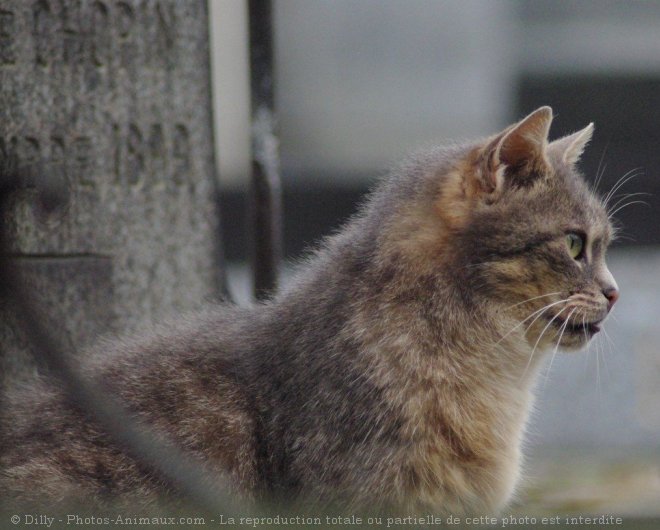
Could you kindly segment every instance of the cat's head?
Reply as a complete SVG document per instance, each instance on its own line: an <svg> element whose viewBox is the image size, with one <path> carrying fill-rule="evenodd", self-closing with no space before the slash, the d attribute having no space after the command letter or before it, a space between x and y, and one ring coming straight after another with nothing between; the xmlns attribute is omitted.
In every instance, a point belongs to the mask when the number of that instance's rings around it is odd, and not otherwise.
<svg viewBox="0 0 660 530"><path fill-rule="evenodd" d="M529 343L540 348L559 342L563 348L581 347L596 333L619 295L616 283L606 264L605 254L613 236L613 229L604 204L589 188L575 167L594 130L592 124L569 136L550 142L548 136L553 111L548 107L542 107L514 125L478 144L442 160L448 164L430 176L427 166L424 182L435 185L423 216L406 214L406 223L416 231L412 246L409 231L407 244L418 253L417 259L448 272L468 304L491 307L510 322L521 322L520 327Z"/></svg>
<svg viewBox="0 0 660 530"><path fill-rule="evenodd" d="M542 346L559 341L562 347L580 347L593 336L619 296L617 285L606 264L605 254L614 233L604 204L588 187L575 167L593 131L593 123L569 136L550 142L548 137L553 111L548 107L542 107L491 139L471 154L463 175L469 210L457 238L464 249L462 266L467 267L465 277L484 296L499 304L502 312L514 314L523 324L528 342Z"/></svg>

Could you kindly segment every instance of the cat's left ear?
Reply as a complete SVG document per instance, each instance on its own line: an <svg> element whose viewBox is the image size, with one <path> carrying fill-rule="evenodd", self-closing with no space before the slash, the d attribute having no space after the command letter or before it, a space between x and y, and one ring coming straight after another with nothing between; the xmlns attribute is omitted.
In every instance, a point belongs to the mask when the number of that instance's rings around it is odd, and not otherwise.
<svg viewBox="0 0 660 530"><path fill-rule="evenodd" d="M587 144L591 140L594 129L594 124L590 122L584 129L551 142L548 147L548 151L559 156L563 162L569 165L575 165L580 158Z"/></svg>
<svg viewBox="0 0 660 530"><path fill-rule="evenodd" d="M484 152L484 183L489 191L500 191L506 186L507 182L523 185L534 180L538 175L543 174L549 166L546 155L548 144L548 135L553 116L552 109L547 106L539 108L517 123L509 127L490 141Z"/></svg>

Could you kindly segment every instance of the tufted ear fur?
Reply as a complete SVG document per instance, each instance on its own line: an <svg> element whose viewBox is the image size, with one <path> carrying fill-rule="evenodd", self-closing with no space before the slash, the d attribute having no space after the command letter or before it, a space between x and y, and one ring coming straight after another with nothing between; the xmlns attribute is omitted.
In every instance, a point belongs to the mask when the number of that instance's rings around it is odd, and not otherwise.
<svg viewBox="0 0 660 530"><path fill-rule="evenodd" d="M558 155L564 163L571 165L575 165L580 158L586 145L591 139L594 129L594 124L590 122L584 129L551 142L547 149Z"/></svg>
<svg viewBox="0 0 660 530"><path fill-rule="evenodd" d="M488 191L492 192L503 188L507 180L511 180L515 184L523 186L532 182L535 177L544 171L548 166L546 151L548 144L548 135L553 116L551 107L545 106L536 110L519 122L506 129L489 142L484 153L485 166L482 171L485 186Z"/></svg>

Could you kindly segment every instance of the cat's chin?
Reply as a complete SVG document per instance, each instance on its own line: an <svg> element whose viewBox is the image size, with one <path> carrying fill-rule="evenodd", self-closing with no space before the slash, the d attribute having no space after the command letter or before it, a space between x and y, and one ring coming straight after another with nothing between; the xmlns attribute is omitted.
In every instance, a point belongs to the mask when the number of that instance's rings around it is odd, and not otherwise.
<svg viewBox="0 0 660 530"><path fill-rule="evenodd" d="M565 350L578 350L587 345L594 336L599 333L604 319L599 319L590 321L578 320L571 320L567 321L562 319L552 319L551 322L554 325L559 342L559 347Z"/></svg>
<svg viewBox="0 0 660 530"><path fill-rule="evenodd" d="M540 340L537 335L532 334L528 336L528 340L533 348L549 349L551 351L558 348L564 351L576 351L585 347L601 329L602 324L602 320L588 322L572 321L566 324L566 321L549 317L549 322L541 333ZM548 331L548 326L551 326L550 331L554 330L552 333Z"/></svg>
<svg viewBox="0 0 660 530"><path fill-rule="evenodd" d="M599 323L589 323L569 327L568 326L564 329L559 343L560 347L566 351L576 351L581 349L587 345L600 330Z"/></svg>
<svg viewBox="0 0 660 530"><path fill-rule="evenodd" d="M568 352L576 352L581 351L584 347L588 345L592 337L586 339L583 337L570 337L566 338L562 338L560 345L563 351Z"/></svg>

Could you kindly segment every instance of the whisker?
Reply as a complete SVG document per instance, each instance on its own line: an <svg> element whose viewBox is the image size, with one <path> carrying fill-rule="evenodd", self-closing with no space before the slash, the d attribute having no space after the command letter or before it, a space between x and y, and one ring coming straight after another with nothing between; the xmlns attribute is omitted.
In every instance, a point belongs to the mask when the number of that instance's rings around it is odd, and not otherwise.
<svg viewBox="0 0 660 530"><path fill-rule="evenodd" d="M597 346L596 353L596 381L597 385L596 389L597 393L597 400L599 408L599 411L602 415L601 401L600 378L600 350ZM599 342L596 344L601 346L603 345Z"/></svg>
<svg viewBox="0 0 660 530"><path fill-rule="evenodd" d="M543 388L547 385L548 377L555 357L558 351L559 346L564 333L566 329L570 319L575 312L577 311L577 307L571 311L561 327L559 337L557 341L545 376Z"/></svg>
<svg viewBox="0 0 660 530"><path fill-rule="evenodd" d="M592 300L593 293L585 294L581 293L577 293L571 296L574 301L584 302L586 303L593 302L593 306L594 305L598 306L599 305Z"/></svg>
<svg viewBox="0 0 660 530"><path fill-rule="evenodd" d="M608 367L605 352L605 350L603 350L603 364L608 382L611 381L611 374ZM612 341L609 336L605 331L603 328L603 333L608 342L609 352L610 355L613 355L614 351L612 347L613 345Z"/></svg>
<svg viewBox="0 0 660 530"><path fill-rule="evenodd" d="M651 196L654 194L647 192L637 192L633 193L629 193L621 195L618 195L612 199L617 198L617 200L612 206L608 208L608 212L613 210L615 208L620 204L626 200L636 196Z"/></svg>
<svg viewBox="0 0 660 530"><path fill-rule="evenodd" d="M610 191L603 200L603 203L607 206L609 206L609 202L613 199L612 198L621 187L628 183L632 179L642 175L644 172L636 172L638 173L627 174L626 173L627 177L623 177L614 185Z"/></svg>
<svg viewBox="0 0 660 530"><path fill-rule="evenodd" d="M608 218L612 217L618 212L631 205L636 204L643 204L649 207L651 206L648 202L640 200L635 200L626 203L621 206L620 206L610 213L608 213Z"/></svg>
<svg viewBox="0 0 660 530"><path fill-rule="evenodd" d="M508 310L514 307L516 307L530 301L553 295L561 294L561 292L552 292L554 293L550 293L533 297L522 301L512 305L505 308L505 310Z"/></svg>
<svg viewBox="0 0 660 530"><path fill-rule="evenodd" d="M542 315L543 314L539 315L527 326L526 327L523 332L523 335L526 335L527 333L534 324L538 318L542 316ZM571 299L567 299L565 301L567 302Z"/></svg>
<svg viewBox="0 0 660 530"><path fill-rule="evenodd" d="M613 349L612 351L613 351L617 348L616 347L610 336L604 328L602 330L605 337L606 338ZM613 318L615 318L615 316L613 314L609 315Z"/></svg>
<svg viewBox="0 0 660 530"><path fill-rule="evenodd" d="M633 242L637 242L637 239L630 235L626 233L621 232L616 234L615 238L612 239L615 240L625 240Z"/></svg>
<svg viewBox="0 0 660 530"><path fill-rule="evenodd" d="M606 152L609 146L609 141L605 146L601 155L596 172L596 178L594 184L594 190L597 190L601 180L606 170L607 164L603 164ZM601 165L602 167L602 173L601 170Z"/></svg>
<svg viewBox="0 0 660 530"><path fill-rule="evenodd" d="M525 376L531 364L534 354L539 343L541 339L547 330L557 317L566 309L571 306L566 306L556 313L553 317L546 325L537 339L531 352L526 366L521 377L521 380Z"/></svg>
<svg viewBox="0 0 660 530"><path fill-rule="evenodd" d="M585 359L583 365L583 374L586 379L586 377L588 372L587 371L590 363L592 351L593 351L593 346L596 342L590 342L587 347ZM585 338L586 336L586 330L585 332Z"/></svg>
<svg viewBox="0 0 660 530"><path fill-rule="evenodd" d="M613 196L621 187L634 178L638 177L644 173L644 168L638 167L627 172L621 177L617 181L612 187L606 196L602 201L607 205Z"/></svg>
<svg viewBox="0 0 660 530"><path fill-rule="evenodd" d="M534 316L537 315L536 317L530 324L526 329L525 332L531 327L542 314L544 312L548 309L563 302L567 302L569 299L567 298L547 305L535 311L523 320L517 324L497 341L494 346L498 345L501 341L522 325L528 320Z"/></svg>
<svg viewBox="0 0 660 530"><path fill-rule="evenodd" d="M642 174L644 170L641 166L630 170L620 177L607 194L605 198L605 202L607 203L618 189L620 189L627 182L633 178Z"/></svg>

